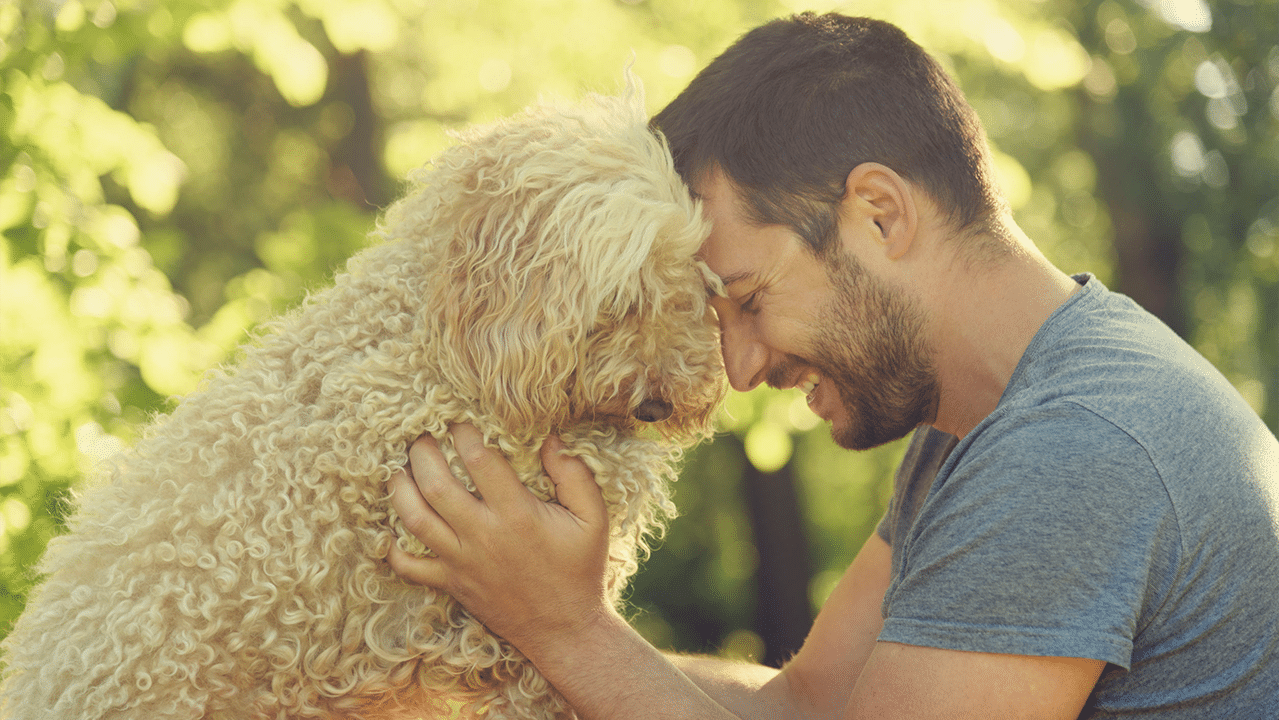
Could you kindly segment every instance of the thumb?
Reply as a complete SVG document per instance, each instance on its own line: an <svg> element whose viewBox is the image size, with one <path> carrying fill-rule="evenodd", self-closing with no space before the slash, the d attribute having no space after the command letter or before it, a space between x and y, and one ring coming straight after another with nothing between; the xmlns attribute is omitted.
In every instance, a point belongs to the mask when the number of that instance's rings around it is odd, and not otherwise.
<svg viewBox="0 0 1279 720"><path fill-rule="evenodd" d="M579 459L564 453L566 446L557 435L550 435L543 444L541 452L543 465L556 489L556 498L561 505L588 524L597 525L605 520L606 511L602 494L590 469Z"/></svg>

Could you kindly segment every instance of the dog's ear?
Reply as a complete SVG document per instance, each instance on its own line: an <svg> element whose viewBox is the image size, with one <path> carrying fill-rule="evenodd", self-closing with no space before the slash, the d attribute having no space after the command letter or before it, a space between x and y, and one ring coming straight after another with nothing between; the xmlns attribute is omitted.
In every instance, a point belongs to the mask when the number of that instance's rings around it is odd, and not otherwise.
<svg viewBox="0 0 1279 720"><path fill-rule="evenodd" d="M459 136L459 143L435 158L431 169L417 176L418 187L387 216L414 237L424 237L435 273L425 305L440 345L442 378L466 401L478 403L480 413L502 418L509 432L536 435L567 420L573 412L570 391L594 334L616 330L622 318L658 312L675 276L683 276L706 230L661 141L648 131L642 105L636 97L604 99L571 110L543 108Z"/></svg>
<svg viewBox="0 0 1279 720"><path fill-rule="evenodd" d="M476 412L501 419L508 433L545 433L546 429L563 423L570 411L566 390L579 361L578 354L594 313L582 303L587 291L577 267L539 253L536 243L526 238L502 237L500 221L491 219L474 227L465 249L450 257L444 285L438 287L440 303L430 310L439 312L441 342L451 367L442 368L454 390L479 405Z"/></svg>
<svg viewBox="0 0 1279 720"><path fill-rule="evenodd" d="M443 381L461 401L486 417L500 418L508 433L533 437L564 421L571 411L567 390L596 315L571 236L581 223L570 212L578 175L567 158L554 164L556 154L543 147L568 131L525 121L528 132L517 138L520 122L509 122L458 138L462 141L436 158L431 169L416 176L419 183L395 210L394 221L422 239L432 273L424 309ZM430 211L415 215L404 207L418 201Z"/></svg>

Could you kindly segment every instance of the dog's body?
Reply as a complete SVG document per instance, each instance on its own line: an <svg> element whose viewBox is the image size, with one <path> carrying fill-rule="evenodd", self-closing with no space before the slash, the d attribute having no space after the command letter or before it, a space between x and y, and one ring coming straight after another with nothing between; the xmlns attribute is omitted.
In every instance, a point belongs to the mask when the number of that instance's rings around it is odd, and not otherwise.
<svg viewBox="0 0 1279 720"><path fill-rule="evenodd" d="M544 436L557 431L596 474L612 518L611 587L616 601L646 547L645 537L671 508L665 489L681 450L707 435L722 389L718 343L706 300L719 281L693 256L709 229L673 169L665 147L646 127L642 104L633 91L628 99L595 98L576 108L538 110L470 132L416 176L409 194L389 210L375 233L378 243L356 256L332 286L273 324L237 363L150 426L139 443L82 492L67 535L53 540L40 569L47 576L5 643L0 719L29 720L362 717L414 706L422 718L444 715L446 706L494 718L567 718L572 712L515 649L488 633L450 598L397 579L383 560L392 541L422 553L392 514L384 482L407 462L407 444L424 432L440 439L459 478L466 475L448 445L447 425L471 421L511 459L525 484L544 499L553 491L536 455Z"/></svg>

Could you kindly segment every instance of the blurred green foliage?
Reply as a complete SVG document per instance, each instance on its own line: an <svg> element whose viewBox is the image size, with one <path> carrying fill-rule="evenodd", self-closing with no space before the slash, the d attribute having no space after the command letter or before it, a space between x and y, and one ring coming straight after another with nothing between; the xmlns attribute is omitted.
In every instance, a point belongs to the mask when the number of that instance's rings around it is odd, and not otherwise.
<svg viewBox="0 0 1279 720"><path fill-rule="evenodd" d="M807 8L873 15L898 23L950 66L986 124L1005 189L1023 228L1063 270L1091 272L1155 310L1219 366L1274 428L1279 426L1279 45L1277 0L964 0L869 0L848 4L763 0L118 0L0 0L0 634L20 611L36 559L61 525L73 487L92 465L134 439L148 417L195 387L204 370L230 358L253 324L297 301L360 247L377 211L395 197L400 177L446 145L448 129L508 114L544 95L576 97L589 90L613 91L629 62L646 83L650 109L657 110L738 34L772 17ZM761 390L731 398L723 417L724 439L691 453L676 495L682 513L634 585L635 623L659 645L762 658L759 544L741 489L746 468L790 484L803 512L797 531L809 551L804 595L815 610L875 524L886 500L901 443L858 455L839 451L795 393Z"/></svg>

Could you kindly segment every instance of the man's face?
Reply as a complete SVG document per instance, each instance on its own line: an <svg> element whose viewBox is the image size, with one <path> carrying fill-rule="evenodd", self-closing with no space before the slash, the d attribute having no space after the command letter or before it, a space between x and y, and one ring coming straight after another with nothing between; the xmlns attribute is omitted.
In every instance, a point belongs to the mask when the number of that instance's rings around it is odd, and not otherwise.
<svg viewBox="0 0 1279 720"><path fill-rule="evenodd" d="M934 419L939 387L922 339L923 317L907 296L867 272L850 252L841 248L830 263L821 263L789 228L748 223L739 195L722 174L715 170L694 187L714 228L699 254L724 281L728 297L711 299L720 321L725 367L733 388L744 392L764 382L776 388L803 388L813 411L831 423L834 440L845 449L866 449L904 436L920 424Z"/></svg>

